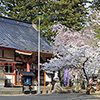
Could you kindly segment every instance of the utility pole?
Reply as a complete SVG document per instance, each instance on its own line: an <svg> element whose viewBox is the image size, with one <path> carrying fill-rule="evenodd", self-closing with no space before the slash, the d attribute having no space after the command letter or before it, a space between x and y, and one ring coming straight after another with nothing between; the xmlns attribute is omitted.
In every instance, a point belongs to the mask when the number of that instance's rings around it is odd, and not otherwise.
<svg viewBox="0 0 100 100"><path fill-rule="evenodd" d="M40 17L39 19L39 26L38 39L38 93L40 93Z"/></svg>

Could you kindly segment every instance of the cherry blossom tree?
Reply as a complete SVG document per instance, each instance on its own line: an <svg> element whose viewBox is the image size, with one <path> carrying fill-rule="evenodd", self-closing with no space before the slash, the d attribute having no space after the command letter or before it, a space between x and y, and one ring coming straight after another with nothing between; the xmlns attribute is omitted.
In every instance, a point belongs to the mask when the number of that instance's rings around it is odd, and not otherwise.
<svg viewBox="0 0 100 100"><path fill-rule="evenodd" d="M95 9L88 8L87 11L88 13L86 26L96 26L100 25L100 11Z"/></svg>
<svg viewBox="0 0 100 100"><path fill-rule="evenodd" d="M93 29L86 28L83 30L79 32L71 30L68 28L60 24L53 26L53 32L56 32L57 36L55 38L55 42L53 47L54 51L54 58L51 58L51 60L49 60L49 63L45 63L42 65L46 67L43 67L43 70L56 71L60 70L66 67L68 70L69 68L69 75L72 80L73 75L74 76L78 76L78 79L85 76L85 77L88 83L89 79L89 75L96 74L99 68L100 63L99 62L99 57L100 53L99 48L97 43L100 43L97 41L99 40L95 38L95 33ZM84 72L84 76L83 74ZM75 77L74 78L75 80Z"/></svg>

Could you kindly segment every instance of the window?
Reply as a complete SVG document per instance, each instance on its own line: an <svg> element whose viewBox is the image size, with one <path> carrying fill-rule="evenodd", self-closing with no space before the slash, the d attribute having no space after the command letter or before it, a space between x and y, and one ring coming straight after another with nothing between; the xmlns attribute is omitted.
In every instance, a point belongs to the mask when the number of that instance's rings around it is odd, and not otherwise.
<svg viewBox="0 0 100 100"><path fill-rule="evenodd" d="M5 66L5 73L12 73L13 72L12 67L13 66Z"/></svg>

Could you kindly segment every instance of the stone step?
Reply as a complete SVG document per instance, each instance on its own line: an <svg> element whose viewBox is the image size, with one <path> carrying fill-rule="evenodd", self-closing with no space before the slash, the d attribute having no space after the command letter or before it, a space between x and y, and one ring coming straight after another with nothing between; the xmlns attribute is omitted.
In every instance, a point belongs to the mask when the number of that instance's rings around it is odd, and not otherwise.
<svg viewBox="0 0 100 100"><path fill-rule="evenodd" d="M0 94L22 94L22 88L17 88L5 87L0 87Z"/></svg>
<svg viewBox="0 0 100 100"><path fill-rule="evenodd" d="M20 95L21 95L25 93L26 94L30 94L29 88L27 91L26 89L24 93L22 93L22 88L14 88L8 87L10 88L6 87L8 88L3 87L1 88L0 89L0 95L4 94L7 95L17 95L15 94ZM32 94L36 94L38 92L33 90L31 92Z"/></svg>
<svg viewBox="0 0 100 100"><path fill-rule="evenodd" d="M95 91L96 94L100 94L100 91Z"/></svg>
<svg viewBox="0 0 100 100"><path fill-rule="evenodd" d="M21 88L13 88L9 87L11 88L0 87L0 91L3 90L10 91L8 90L13 91L21 91L23 89Z"/></svg>
<svg viewBox="0 0 100 100"><path fill-rule="evenodd" d="M0 94L22 94L22 91L12 91L8 90L10 91L6 91L2 90L4 91L0 91Z"/></svg>
<svg viewBox="0 0 100 100"><path fill-rule="evenodd" d="M22 91L22 87L12 87L14 88L10 87L0 87L0 95L4 94L9 95L10 94L11 95L15 94L13 95L20 94L18 95L23 94ZM30 87L25 87L25 92L23 93L28 94L30 93L29 88ZM41 93L44 93L44 86L41 86L40 89ZM46 87L46 92L49 93L50 91L50 87L48 87L50 86ZM33 89L35 88L32 89L32 94L36 94L37 92L38 91Z"/></svg>
<svg viewBox="0 0 100 100"><path fill-rule="evenodd" d="M20 88L7 88L3 87L5 88L0 88L0 94L22 94L22 89Z"/></svg>

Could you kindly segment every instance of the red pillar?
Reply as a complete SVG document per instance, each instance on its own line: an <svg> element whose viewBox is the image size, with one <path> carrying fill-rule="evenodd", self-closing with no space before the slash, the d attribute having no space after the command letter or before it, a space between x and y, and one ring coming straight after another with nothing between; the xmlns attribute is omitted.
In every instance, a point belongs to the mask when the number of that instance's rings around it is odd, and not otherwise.
<svg viewBox="0 0 100 100"><path fill-rule="evenodd" d="M96 91L98 91L98 81L96 84Z"/></svg>
<svg viewBox="0 0 100 100"><path fill-rule="evenodd" d="M12 68L12 89L13 87L13 63L11 64Z"/></svg>
<svg viewBox="0 0 100 100"><path fill-rule="evenodd" d="M51 81L50 84L50 94L52 92L51 89Z"/></svg>
<svg viewBox="0 0 100 100"><path fill-rule="evenodd" d="M30 72L30 66L28 61L27 64L27 72Z"/></svg>
<svg viewBox="0 0 100 100"><path fill-rule="evenodd" d="M91 94L93 89L92 88L93 84L93 80L92 78L90 85L90 89L91 87L90 92Z"/></svg>
<svg viewBox="0 0 100 100"><path fill-rule="evenodd" d="M16 64L15 66L15 87L16 85Z"/></svg>
<svg viewBox="0 0 100 100"><path fill-rule="evenodd" d="M69 92L69 85L67 85L67 92Z"/></svg>
<svg viewBox="0 0 100 100"><path fill-rule="evenodd" d="M46 93L46 72L44 72L44 93Z"/></svg>
<svg viewBox="0 0 100 100"><path fill-rule="evenodd" d="M19 85L19 70L17 73L17 85Z"/></svg>

